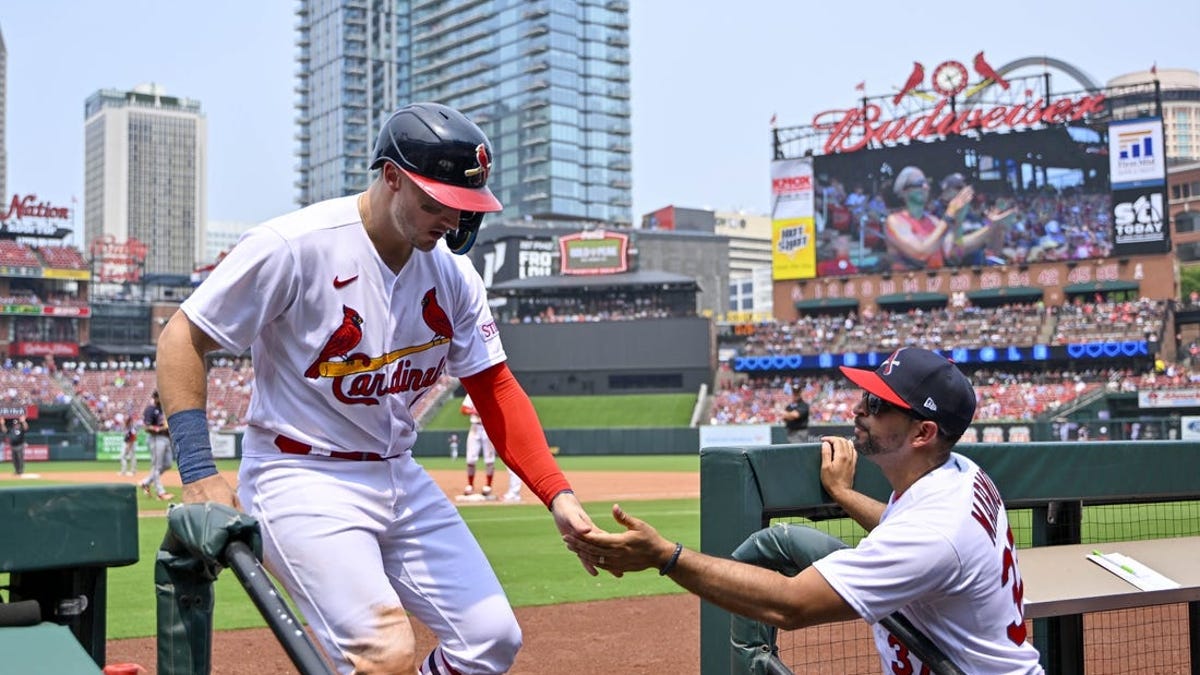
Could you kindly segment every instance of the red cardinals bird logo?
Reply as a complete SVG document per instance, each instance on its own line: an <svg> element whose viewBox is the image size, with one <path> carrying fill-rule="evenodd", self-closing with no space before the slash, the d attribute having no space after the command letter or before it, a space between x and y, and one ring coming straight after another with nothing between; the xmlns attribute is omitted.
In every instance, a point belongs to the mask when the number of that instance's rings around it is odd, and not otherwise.
<svg viewBox="0 0 1200 675"><path fill-rule="evenodd" d="M974 57L973 65L976 71L979 75L1000 85L1004 90L1008 90L1010 86L1009 82L996 72L989 63L985 60L983 50Z"/></svg>
<svg viewBox="0 0 1200 675"><path fill-rule="evenodd" d="M893 99L893 105L898 105L907 94L915 90L924 81L924 68L922 64L915 61L913 70L905 84Z"/></svg>
<svg viewBox="0 0 1200 675"><path fill-rule="evenodd" d="M475 148L476 159L478 166L464 171L464 174L468 177L474 177L482 174L481 180L479 181L481 185L486 184L492 164L486 145L480 144Z"/></svg>
<svg viewBox="0 0 1200 675"><path fill-rule="evenodd" d="M316 359L305 372L305 377L316 380L320 375L320 365L335 357L346 357L358 344L362 338L362 329L363 319L357 311L347 306L343 306L343 319L341 324L332 334Z"/></svg>
<svg viewBox="0 0 1200 675"><path fill-rule="evenodd" d="M421 301L423 321L435 332L435 337L440 336L447 338L452 338L453 334L452 324L443 309L439 306L436 296L436 288L431 287L424 295Z"/></svg>

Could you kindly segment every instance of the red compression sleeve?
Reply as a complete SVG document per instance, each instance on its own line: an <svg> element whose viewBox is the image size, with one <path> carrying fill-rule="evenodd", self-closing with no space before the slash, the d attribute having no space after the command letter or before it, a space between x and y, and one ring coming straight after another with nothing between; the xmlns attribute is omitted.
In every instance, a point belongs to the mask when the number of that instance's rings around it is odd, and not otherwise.
<svg viewBox="0 0 1200 675"><path fill-rule="evenodd" d="M489 436L506 465L515 472L546 506L563 490L572 489L550 453L548 443L532 403L505 363L500 363L472 376L462 378L461 382L471 398Z"/></svg>

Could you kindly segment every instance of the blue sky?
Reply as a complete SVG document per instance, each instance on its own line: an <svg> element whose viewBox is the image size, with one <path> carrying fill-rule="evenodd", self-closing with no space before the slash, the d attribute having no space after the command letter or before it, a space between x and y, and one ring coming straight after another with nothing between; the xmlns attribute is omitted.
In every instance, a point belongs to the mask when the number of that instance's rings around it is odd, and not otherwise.
<svg viewBox="0 0 1200 675"><path fill-rule="evenodd" d="M1200 23L1200 2L1171 0L1067 2L1014 0L984 5L939 0L919 3L817 3L798 0L631 0L634 219L664 205L767 212L769 201L769 119L775 113L781 126L807 124L818 111L852 106L857 82L866 81L868 94L885 94L902 84L915 60L930 67L949 58L967 62L982 49L995 67L1024 56L1047 55L1074 64L1099 81L1153 65L1200 70L1196 31ZM128 89L141 82L157 82L171 94L200 99L209 131L208 213L211 220L259 221L294 208L294 3L286 0L207 0L203 2L12 0L0 7L0 25L8 50L7 135L8 193L35 193L57 205L82 197L84 99L100 88Z"/></svg>

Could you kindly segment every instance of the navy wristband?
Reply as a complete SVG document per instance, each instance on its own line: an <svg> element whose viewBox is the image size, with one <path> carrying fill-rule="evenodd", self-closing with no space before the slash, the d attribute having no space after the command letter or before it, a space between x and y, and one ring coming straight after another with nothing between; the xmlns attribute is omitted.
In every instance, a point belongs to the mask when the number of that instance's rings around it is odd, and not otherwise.
<svg viewBox="0 0 1200 675"><path fill-rule="evenodd" d="M668 574L673 570L677 563L680 555L683 549L683 545L677 541L674 552L670 559L659 569L660 576L664 576Z"/></svg>
<svg viewBox="0 0 1200 675"><path fill-rule="evenodd" d="M563 494L570 494L575 495L573 489L567 488L559 491L550 499L547 505L548 510L553 511L553 501Z"/></svg>
<svg viewBox="0 0 1200 675"><path fill-rule="evenodd" d="M214 463L205 412L201 409L189 409L174 413L168 419L170 434L176 450L176 461L183 484L187 484L218 474Z"/></svg>

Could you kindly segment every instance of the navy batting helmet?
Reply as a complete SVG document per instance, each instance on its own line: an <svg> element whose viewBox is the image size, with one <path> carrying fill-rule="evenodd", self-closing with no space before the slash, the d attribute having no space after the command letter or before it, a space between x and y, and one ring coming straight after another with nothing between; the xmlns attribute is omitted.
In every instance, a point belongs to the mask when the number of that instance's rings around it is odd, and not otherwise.
<svg viewBox="0 0 1200 675"><path fill-rule="evenodd" d="M464 255L472 246L485 213L499 211L504 208L486 185L492 166L492 152L490 142L481 129L458 111L437 103L415 103L403 107L393 113L381 129L372 156L371 169L377 169L385 162L393 163L430 196L442 204L461 211L458 229L445 235L452 252Z"/></svg>

